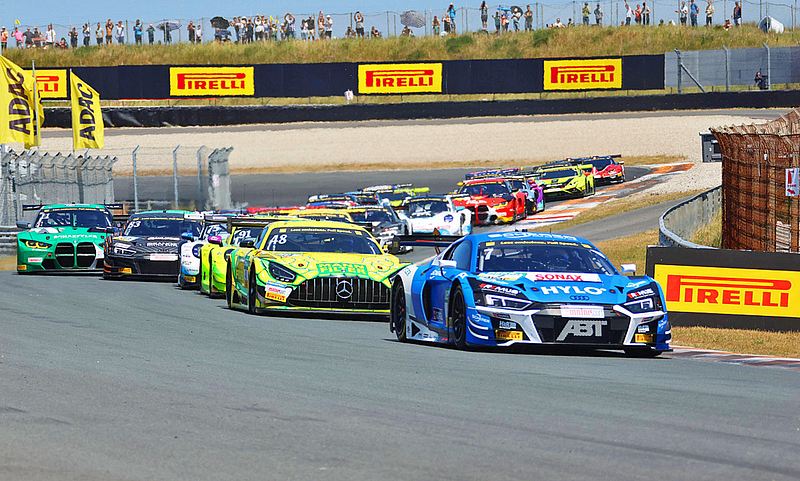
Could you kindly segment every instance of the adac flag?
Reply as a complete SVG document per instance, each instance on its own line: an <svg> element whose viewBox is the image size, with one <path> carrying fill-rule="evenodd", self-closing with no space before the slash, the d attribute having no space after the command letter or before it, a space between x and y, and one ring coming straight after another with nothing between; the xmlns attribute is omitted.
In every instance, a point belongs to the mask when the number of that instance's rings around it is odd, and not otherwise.
<svg viewBox="0 0 800 481"><path fill-rule="evenodd" d="M22 142L26 148L41 145L41 128L44 118L43 108L34 86L35 82L33 74L25 71L15 64L4 57L0 56L0 143Z"/></svg>
<svg viewBox="0 0 800 481"><path fill-rule="evenodd" d="M73 145L75 150L84 149L102 149L104 145L104 126L100 104L100 98L98 92L71 72L70 77L70 90L72 115Z"/></svg>

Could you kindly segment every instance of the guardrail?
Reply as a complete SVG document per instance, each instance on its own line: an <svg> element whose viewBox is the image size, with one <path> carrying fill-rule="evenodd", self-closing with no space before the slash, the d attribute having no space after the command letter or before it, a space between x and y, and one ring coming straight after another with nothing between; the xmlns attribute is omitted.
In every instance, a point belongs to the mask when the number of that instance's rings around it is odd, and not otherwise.
<svg viewBox="0 0 800 481"><path fill-rule="evenodd" d="M700 249L715 249L715 247L703 246L685 239L691 237L699 227L710 222L714 216L722 207L722 187L720 186L700 194L671 208L664 213L659 220L659 245L670 247L680 247Z"/></svg>
<svg viewBox="0 0 800 481"><path fill-rule="evenodd" d="M16 237L19 230L16 226L0 226L0 255L13 255L16 250Z"/></svg>

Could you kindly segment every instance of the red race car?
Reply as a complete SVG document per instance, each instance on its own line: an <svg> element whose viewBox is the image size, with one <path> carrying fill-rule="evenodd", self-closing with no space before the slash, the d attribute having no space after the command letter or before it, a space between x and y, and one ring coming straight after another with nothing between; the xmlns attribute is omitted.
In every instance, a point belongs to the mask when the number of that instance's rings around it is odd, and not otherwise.
<svg viewBox="0 0 800 481"><path fill-rule="evenodd" d="M596 185L618 182L620 183L625 181L625 176L624 161L618 159L622 156L618 155L609 155L607 156L597 156L586 159L583 159L585 163L592 164L595 169L594 176Z"/></svg>
<svg viewBox="0 0 800 481"><path fill-rule="evenodd" d="M453 200L455 207L463 207L472 211L475 224L480 225L506 223L511 223L527 217L527 195L522 191L514 191L508 181L502 178L483 178L464 181Z"/></svg>

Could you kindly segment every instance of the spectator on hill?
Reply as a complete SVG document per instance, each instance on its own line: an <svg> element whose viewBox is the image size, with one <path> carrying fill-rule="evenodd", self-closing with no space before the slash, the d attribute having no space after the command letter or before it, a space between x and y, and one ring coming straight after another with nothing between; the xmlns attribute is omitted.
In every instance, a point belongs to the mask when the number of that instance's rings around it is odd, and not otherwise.
<svg viewBox="0 0 800 481"><path fill-rule="evenodd" d="M83 44L84 48L90 46L91 32L91 28L89 24L90 23L85 23L82 28Z"/></svg>
<svg viewBox="0 0 800 481"><path fill-rule="evenodd" d="M412 31L410 27L406 26L404 26L401 32L400 36L403 37L414 37L413 31ZM350 27L347 28L350 29Z"/></svg>
<svg viewBox="0 0 800 481"><path fill-rule="evenodd" d="M450 4L447 10L447 15L450 21L450 30L452 34L457 34L456 21L456 10L453 3Z"/></svg>
<svg viewBox="0 0 800 481"><path fill-rule="evenodd" d="M365 34L364 25L364 18L363 14L359 11L357 11L354 16L355 23L356 27L356 35L360 38L364 38Z"/></svg>
<svg viewBox="0 0 800 481"><path fill-rule="evenodd" d="M7 31L6 27L2 27L2 30L0 30L0 54L4 54L7 49L7 45L9 36L9 32Z"/></svg>
<svg viewBox="0 0 800 481"><path fill-rule="evenodd" d="M63 36L55 46L56 48L66 50L64 49L68 49L68 47L66 39Z"/></svg>
<svg viewBox="0 0 800 481"><path fill-rule="evenodd" d="M107 21L104 28L105 40L105 44L109 46L112 42L113 37L114 25L111 19L107 19Z"/></svg>
<svg viewBox="0 0 800 481"><path fill-rule="evenodd" d="M591 14L588 2L585 2L582 8L582 22L584 26L588 26L589 24L590 12Z"/></svg>
<svg viewBox="0 0 800 481"><path fill-rule="evenodd" d="M680 23L682 26L686 26L687 22L688 14L689 10L685 0L682 0L680 5L680 9L675 13L679 13L679 17Z"/></svg>
<svg viewBox="0 0 800 481"><path fill-rule="evenodd" d="M334 23L331 15L327 15L325 22L325 37L330 40L332 37L333 23Z"/></svg>
<svg viewBox="0 0 800 481"><path fill-rule="evenodd" d="M358 38L358 37L354 29L350 26L349 25L346 29L345 34L345 38L349 39L353 39ZM413 36L413 32L408 36ZM405 32L405 27L404 30Z"/></svg>
<svg viewBox="0 0 800 481"><path fill-rule="evenodd" d="M520 28L519 26L519 22L521 15L520 13L513 13L512 15L513 21L512 19L513 27L515 32L519 32Z"/></svg>
<svg viewBox="0 0 800 481"><path fill-rule="evenodd" d="M300 30L301 40L303 41L307 41L308 39L308 26L307 19L303 18L300 25L301 26Z"/></svg>
<svg viewBox="0 0 800 481"><path fill-rule="evenodd" d="M635 17L635 21L637 25L640 25L642 21L642 14L641 5L637 3L634 13Z"/></svg>
<svg viewBox="0 0 800 481"><path fill-rule="evenodd" d="M525 31L532 31L533 29L533 13L530 5L527 5L526 10L524 14L525 20Z"/></svg>
<svg viewBox="0 0 800 481"><path fill-rule="evenodd" d="M117 43L121 45L123 45L125 42L126 29L125 28L122 21L118 21L118 23L115 30Z"/></svg>
<svg viewBox="0 0 800 481"><path fill-rule="evenodd" d="M25 38L23 32L21 31L16 27L15 27L13 32L12 35L14 37L17 49L18 48L23 48Z"/></svg>
<svg viewBox="0 0 800 481"><path fill-rule="evenodd" d="M741 24L742 12L741 2L740 1L736 1L733 10L733 22L736 27L740 26Z"/></svg>
<svg viewBox="0 0 800 481"><path fill-rule="evenodd" d="M561 22L560 18L557 18L555 22L552 26L554 28L563 28L566 26Z"/></svg>
<svg viewBox="0 0 800 481"><path fill-rule="evenodd" d="M438 16L434 15L432 22L432 28L433 36L436 37L440 36L441 32L440 30L441 26Z"/></svg>
<svg viewBox="0 0 800 481"><path fill-rule="evenodd" d="M28 27L24 33L24 43L26 48L32 48L34 45L34 33L30 31L32 30Z"/></svg>
<svg viewBox="0 0 800 481"><path fill-rule="evenodd" d="M149 45L153 45L154 43L154 39L155 29L153 25L154 24L149 24L148 29L147 27L148 41Z"/></svg>
<svg viewBox="0 0 800 481"><path fill-rule="evenodd" d="M234 17L232 22L231 22L234 29L235 39L235 43L240 43L240 32L242 25L241 26L241 21L239 17Z"/></svg>
<svg viewBox="0 0 800 481"><path fill-rule="evenodd" d="M646 2L643 2L642 7L642 24L645 25L650 25L651 17L651 9L647 4Z"/></svg>
<svg viewBox="0 0 800 481"><path fill-rule="evenodd" d="M699 12L699 8L695 1L696 0L690 0L689 13L691 27L697 27L698 23L697 23Z"/></svg>
<svg viewBox="0 0 800 481"><path fill-rule="evenodd" d="M707 5L705 10L706 18L706 22L705 24L707 27L712 26L713 22L713 16L715 9L713 4L713 0L707 0Z"/></svg>
<svg viewBox="0 0 800 481"><path fill-rule="evenodd" d="M98 46L103 44L103 41L105 29L104 28L100 22L98 22L95 29L95 33L96 43Z"/></svg>
<svg viewBox="0 0 800 481"><path fill-rule="evenodd" d="M196 43L200 44L201 42L202 44L202 33L203 35L201 21L198 21L197 25L196 26Z"/></svg>
<svg viewBox="0 0 800 481"><path fill-rule="evenodd" d="M318 15L316 28L318 33L318 37L321 41L325 36L325 17L323 11L321 10Z"/></svg>
<svg viewBox="0 0 800 481"><path fill-rule="evenodd" d="M633 17L633 11L632 9L626 0L624 3L625 12L625 26L629 26Z"/></svg>
<svg viewBox="0 0 800 481"><path fill-rule="evenodd" d="M49 24L46 31L45 40L45 46L51 48L55 46L56 42L56 33L54 29L52 24Z"/></svg>
<svg viewBox="0 0 800 481"><path fill-rule="evenodd" d="M732 26L730 19L725 19L723 26L723 29L726 31L730 30L730 29Z"/></svg>
<svg viewBox="0 0 800 481"><path fill-rule="evenodd" d="M70 40L70 44L71 48L76 49L78 46L78 35L77 29L76 27L72 27L72 28L68 33Z"/></svg>
<svg viewBox="0 0 800 481"><path fill-rule="evenodd" d="M600 2L599 4L598 2L597 5L593 12L595 17L596 23L596 25L601 26L602 26L603 22L603 13Z"/></svg>
<svg viewBox="0 0 800 481"><path fill-rule="evenodd" d="M374 26L373 27L372 25L370 34L372 38L381 38L382 36L381 32Z"/></svg>
<svg viewBox="0 0 800 481"><path fill-rule="evenodd" d="M498 9L493 16L496 31L495 33L499 35L502 27L502 22L501 13Z"/></svg>
<svg viewBox="0 0 800 481"><path fill-rule="evenodd" d="M575 25L572 18L569 18L566 26L569 27L573 27Z"/></svg>
<svg viewBox="0 0 800 481"><path fill-rule="evenodd" d="M188 39L190 43L194 43L195 41L195 27L193 21L190 20L187 26L188 38Z"/></svg>
<svg viewBox="0 0 800 481"><path fill-rule="evenodd" d="M504 32L508 32L509 28L509 22L508 15L504 12L501 16L502 31Z"/></svg>
<svg viewBox="0 0 800 481"><path fill-rule="evenodd" d="M488 7L485 0L480 4L480 15L482 27L482 31L488 31Z"/></svg>
<svg viewBox="0 0 800 481"><path fill-rule="evenodd" d="M137 19L134 26L133 30L134 32L135 44L138 45L142 45L142 40L143 26L140 20L138 19Z"/></svg>

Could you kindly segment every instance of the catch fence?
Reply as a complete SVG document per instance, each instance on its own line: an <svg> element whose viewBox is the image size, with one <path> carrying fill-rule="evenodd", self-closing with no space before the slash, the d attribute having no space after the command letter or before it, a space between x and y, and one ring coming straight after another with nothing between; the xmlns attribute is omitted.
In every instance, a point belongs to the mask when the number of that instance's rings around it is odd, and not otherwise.
<svg viewBox="0 0 800 481"><path fill-rule="evenodd" d="M13 225L23 218L23 205L32 205L62 203L114 203L113 167L117 159L113 157L98 157L60 153L53 155L36 151L26 151L19 153L10 150L0 155L0 226Z"/></svg>
<svg viewBox="0 0 800 481"><path fill-rule="evenodd" d="M796 198L786 196L786 168L800 167L800 111L796 110L765 124L722 127L711 130L719 143L722 154L723 216L723 248L772 252L800 252L800 201Z"/></svg>

